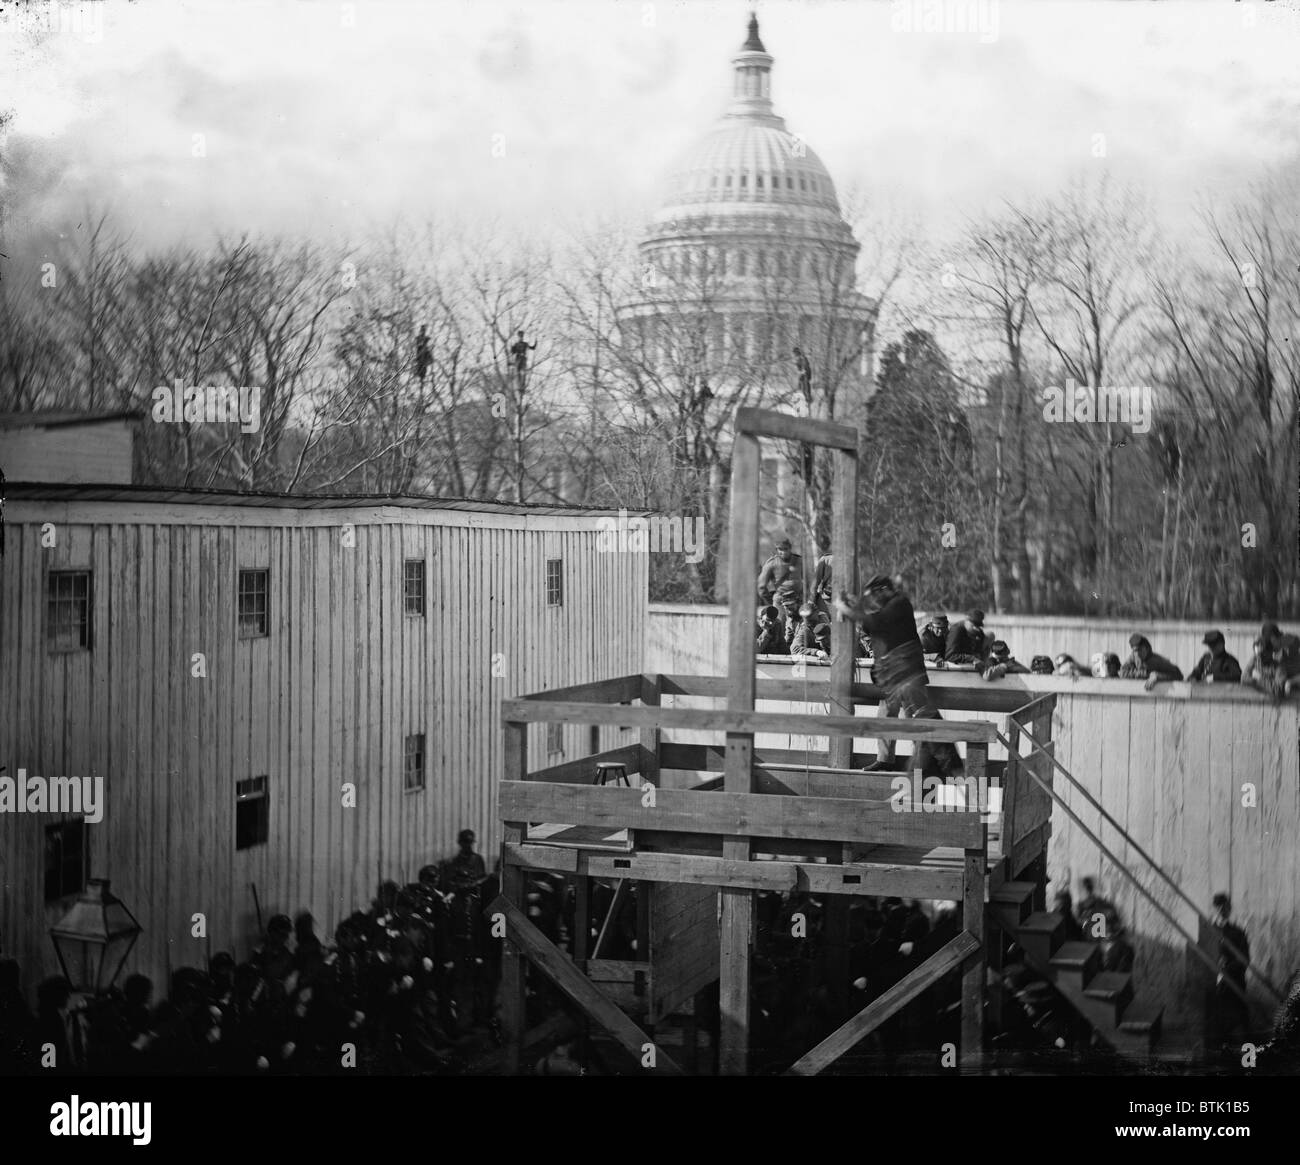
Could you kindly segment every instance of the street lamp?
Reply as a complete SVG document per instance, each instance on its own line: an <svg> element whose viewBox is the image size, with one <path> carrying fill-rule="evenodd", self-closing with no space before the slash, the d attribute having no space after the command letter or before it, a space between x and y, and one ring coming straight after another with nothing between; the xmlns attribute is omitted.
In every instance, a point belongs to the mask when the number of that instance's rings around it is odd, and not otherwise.
<svg viewBox="0 0 1300 1165"><path fill-rule="evenodd" d="M50 934L64 974L75 990L88 994L103 994L114 984L142 929L127 907L109 891L109 879L89 879L85 889L65 916L50 928ZM80 969L80 975L74 975L71 969Z"/></svg>

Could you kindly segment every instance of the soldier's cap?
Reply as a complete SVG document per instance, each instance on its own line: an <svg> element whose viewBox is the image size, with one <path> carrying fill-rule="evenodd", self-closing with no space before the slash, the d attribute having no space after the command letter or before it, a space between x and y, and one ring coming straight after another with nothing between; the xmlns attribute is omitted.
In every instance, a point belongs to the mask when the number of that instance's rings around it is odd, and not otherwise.
<svg viewBox="0 0 1300 1165"><path fill-rule="evenodd" d="M779 540L775 543L776 549L792 549L792 544L790 538L784 538Z"/></svg>
<svg viewBox="0 0 1300 1165"><path fill-rule="evenodd" d="M1210 645L1224 640L1223 634L1217 630L1211 630L1204 635L1202 642L1206 645Z"/></svg>
<svg viewBox="0 0 1300 1165"><path fill-rule="evenodd" d="M1266 622L1261 627L1260 638L1266 641L1276 636L1280 635L1280 629L1277 623L1271 622Z"/></svg>
<svg viewBox="0 0 1300 1165"><path fill-rule="evenodd" d="M937 612L930 615L927 621L927 625L948 625L949 621L947 614Z"/></svg>
<svg viewBox="0 0 1300 1165"><path fill-rule="evenodd" d="M889 576L881 574L877 574L868 579L863 591L870 592L881 590L892 590L894 585L892 580Z"/></svg>
<svg viewBox="0 0 1300 1165"><path fill-rule="evenodd" d="M1005 641L999 639L994 641L991 646L990 650L992 654L1000 656L1009 655L1009 647Z"/></svg>
<svg viewBox="0 0 1300 1165"><path fill-rule="evenodd" d="M1148 641L1145 636L1135 632L1129 637L1129 646L1135 648L1144 645L1150 646Z"/></svg>
<svg viewBox="0 0 1300 1165"><path fill-rule="evenodd" d="M277 914L271 918L267 926L268 933L277 931L287 933L292 931L293 927L292 921L287 915L281 914Z"/></svg>
<svg viewBox="0 0 1300 1165"><path fill-rule="evenodd" d="M1031 672L1051 674L1053 665L1052 661L1049 657L1041 655L1035 655L1031 661Z"/></svg>
<svg viewBox="0 0 1300 1165"><path fill-rule="evenodd" d="M775 606L769 605L762 608L762 614L770 619L776 619L779 614L778 610Z"/></svg>
<svg viewBox="0 0 1300 1165"><path fill-rule="evenodd" d="M457 839L457 843L462 845L468 842L472 842L476 840L476 836L473 830L469 829L463 829L458 834Z"/></svg>
<svg viewBox="0 0 1300 1165"><path fill-rule="evenodd" d="M972 622L978 625L982 624L986 615L981 609L974 609L969 612L969 617Z"/></svg>

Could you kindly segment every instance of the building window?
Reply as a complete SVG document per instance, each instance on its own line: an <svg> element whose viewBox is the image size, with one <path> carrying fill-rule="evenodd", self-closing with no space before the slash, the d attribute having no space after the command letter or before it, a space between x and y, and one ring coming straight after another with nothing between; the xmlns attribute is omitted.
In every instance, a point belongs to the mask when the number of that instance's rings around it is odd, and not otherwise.
<svg viewBox="0 0 1300 1165"><path fill-rule="evenodd" d="M91 607L93 594L91 571L50 571L47 582L47 636L50 649L56 651L72 651L92 648L92 622Z"/></svg>
<svg viewBox="0 0 1300 1165"><path fill-rule="evenodd" d="M404 788L406 792L420 791L425 788L425 734L415 734L405 737L404 764Z"/></svg>
<svg viewBox="0 0 1300 1165"><path fill-rule="evenodd" d="M236 781L236 850L242 850L267 843L269 832L269 814L268 777L264 775Z"/></svg>
<svg viewBox="0 0 1300 1165"><path fill-rule="evenodd" d="M758 174L756 177L756 187L759 191L764 189L764 175Z"/></svg>
<svg viewBox="0 0 1300 1165"><path fill-rule="evenodd" d="M269 635L269 620L268 585L269 571L263 570L240 570L238 576L238 627L240 639L263 637Z"/></svg>
<svg viewBox="0 0 1300 1165"><path fill-rule="evenodd" d="M739 187L743 190L747 189L748 185L748 175L745 174L740 175Z"/></svg>
<svg viewBox="0 0 1300 1165"><path fill-rule="evenodd" d="M404 563L403 586L405 615L421 617L426 615L425 559L406 559Z"/></svg>
<svg viewBox="0 0 1300 1165"><path fill-rule="evenodd" d="M729 174L725 176L725 187L729 189L732 185L732 175Z"/></svg>
<svg viewBox="0 0 1300 1165"><path fill-rule="evenodd" d="M792 190L794 189L794 177L791 175L786 177L786 185L787 189Z"/></svg>
<svg viewBox="0 0 1300 1165"><path fill-rule="evenodd" d="M44 897L47 902L80 893L85 886L87 863L87 836L84 820L79 819L45 827L45 874Z"/></svg>
<svg viewBox="0 0 1300 1165"><path fill-rule="evenodd" d="M799 187L801 191L807 191L807 186L805 177L802 174L799 179Z"/></svg>
<svg viewBox="0 0 1300 1165"><path fill-rule="evenodd" d="M564 748L563 731L563 724L559 722L547 722L546 729L546 751L548 756L563 755Z"/></svg>
<svg viewBox="0 0 1300 1165"><path fill-rule="evenodd" d="M563 559L547 559L546 564L546 600L548 606L563 606Z"/></svg>

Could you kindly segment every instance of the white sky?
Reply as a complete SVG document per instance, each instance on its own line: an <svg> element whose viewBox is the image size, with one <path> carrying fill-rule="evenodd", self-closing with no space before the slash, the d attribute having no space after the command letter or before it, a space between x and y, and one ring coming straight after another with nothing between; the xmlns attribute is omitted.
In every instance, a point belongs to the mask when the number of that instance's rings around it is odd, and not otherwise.
<svg viewBox="0 0 1300 1165"><path fill-rule="evenodd" d="M24 176L11 190L11 227L76 224L87 207L103 207L139 244L206 243L215 232L298 232L324 241L354 239L391 221L490 212L520 234L544 232L558 219L648 208L673 157L709 126L730 92L730 58L744 39L749 4L720 0L440 0L341 4L333 0L147 0L99 6L41 4L0 15L0 111L13 110L7 149ZM1103 165L1138 183L1175 224L1196 199L1244 186L1265 166L1296 157L1300 134L1300 2L1093 0L965 3L965 16L997 17L992 44L971 33L896 30L902 18L945 12L945 0L765 0L757 5L766 47L776 58L772 85L777 109L823 158L839 186L908 205L934 225L1001 200L1052 191L1077 169ZM1092 158L1094 133L1107 135L1107 160ZM192 157L193 134L206 135L206 158ZM505 134L505 158L492 157L493 134Z"/></svg>

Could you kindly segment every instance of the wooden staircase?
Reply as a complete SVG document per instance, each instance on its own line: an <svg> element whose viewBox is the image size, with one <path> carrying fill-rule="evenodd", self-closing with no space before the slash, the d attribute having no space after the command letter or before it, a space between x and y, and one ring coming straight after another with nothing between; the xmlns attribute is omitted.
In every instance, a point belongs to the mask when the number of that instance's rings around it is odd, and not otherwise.
<svg viewBox="0 0 1300 1165"><path fill-rule="evenodd" d="M1090 1026L1100 1040L1119 1054L1145 1060L1151 1055L1159 1039L1163 1007L1133 1002L1135 993L1132 974L1102 971L1102 950L1099 941L1066 941L1066 921L1063 914L1034 910L1035 882L1008 881L990 892L989 915L1006 936L1014 938L1024 952L1026 964L1042 975Z"/></svg>

